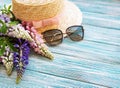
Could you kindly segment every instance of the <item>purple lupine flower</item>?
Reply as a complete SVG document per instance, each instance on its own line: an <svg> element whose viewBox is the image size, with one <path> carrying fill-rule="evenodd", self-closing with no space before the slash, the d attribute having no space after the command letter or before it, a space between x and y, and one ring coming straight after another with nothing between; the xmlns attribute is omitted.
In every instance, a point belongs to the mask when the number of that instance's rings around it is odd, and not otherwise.
<svg viewBox="0 0 120 88"><path fill-rule="evenodd" d="M6 23L9 23L10 21L10 17L8 15L4 14L0 14L0 20L1 20Z"/></svg>
<svg viewBox="0 0 120 88"><path fill-rule="evenodd" d="M23 22L22 23L23 27L24 25L24 29L25 27L27 31L28 30L30 35L34 41L30 42L30 46L34 49L35 52L50 59L53 59L54 58L52 54L48 49L46 45L45 45L41 35L37 33L37 32L34 27L33 27L31 23Z"/></svg>
<svg viewBox="0 0 120 88"><path fill-rule="evenodd" d="M18 50L18 52L15 52L13 56L14 57L14 61L13 62L17 72L17 76L16 83L19 83L20 79L21 81L22 76L25 71L26 67L28 64L29 60L28 59L30 51L29 42L25 40L21 39L18 39L18 40L15 45L15 48L19 49Z"/></svg>

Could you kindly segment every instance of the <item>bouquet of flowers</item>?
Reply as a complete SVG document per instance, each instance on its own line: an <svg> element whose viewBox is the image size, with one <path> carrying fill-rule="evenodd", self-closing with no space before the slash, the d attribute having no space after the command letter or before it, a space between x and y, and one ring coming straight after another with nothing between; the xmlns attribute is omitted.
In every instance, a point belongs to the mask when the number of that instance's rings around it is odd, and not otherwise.
<svg viewBox="0 0 120 88"><path fill-rule="evenodd" d="M4 8L0 10L0 64L3 64L6 70L7 75L11 75L13 70L15 69L17 72L16 84L17 83L19 83L22 77L24 72L25 72L26 67L28 64L29 63L29 59L30 49L33 48L36 53L46 57L50 59L53 59L53 56L50 51L49 51L44 43L44 42L41 35L37 33L34 27L33 27L31 23L23 22L19 21L21 20L16 19L14 15L11 10L11 6L7 7L4 4Z"/></svg>

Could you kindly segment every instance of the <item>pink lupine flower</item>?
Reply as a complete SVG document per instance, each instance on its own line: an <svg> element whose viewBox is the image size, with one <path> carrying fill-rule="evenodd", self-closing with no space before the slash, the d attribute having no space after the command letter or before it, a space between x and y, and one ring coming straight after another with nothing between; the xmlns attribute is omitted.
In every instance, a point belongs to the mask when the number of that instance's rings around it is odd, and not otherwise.
<svg viewBox="0 0 120 88"><path fill-rule="evenodd" d="M33 40L30 44L32 48L33 48L36 53L41 54L41 55L46 57L50 59L53 59L53 55L52 54L48 49L46 45L45 45L41 35L37 33L37 32L34 27L33 27L31 23L27 22L29 23L25 22L22 22L22 24L26 29L27 30L28 30L30 35L34 41Z"/></svg>

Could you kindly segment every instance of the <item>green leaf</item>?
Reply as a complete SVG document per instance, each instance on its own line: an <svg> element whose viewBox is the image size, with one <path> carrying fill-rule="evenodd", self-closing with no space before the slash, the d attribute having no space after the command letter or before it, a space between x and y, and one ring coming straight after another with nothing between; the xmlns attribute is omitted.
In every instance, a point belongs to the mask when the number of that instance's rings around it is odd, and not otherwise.
<svg viewBox="0 0 120 88"><path fill-rule="evenodd" d="M11 6L11 5L7 7L6 6L5 4L2 10L1 9L2 13L3 14L5 14L9 15L10 14Z"/></svg>
<svg viewBox="0 0 120 88"><path fill-rule="evenodd" d="M12 11L10 11L10 15L11 21L15 21L16 20L17 21L15 16ZM18 20L18 22L19 22L19 21Z"/></svg>
<svg viewBox="0 0 120 88"><path fill-rule="evenodd" d="M0 22L2 25L5 24L1 19Z"/></svg>
<svg viewBox="0 0 120 88"><path fill-rule="evenodd" d="M13 21L9 23L11 25L9 26L14 26L18 24L20 22L16 21Z"/></svg>
<svg viewBox="0 0 120 88"><path fill-rule="evenodd" d="M6 37L6 41L7 47L8 45L11 50L12 51L17 52L17 50L14 46L13 39L14 41L14 38Z"/></svg>
<svg viewBox="0 0 120 88"><path fill-rule="evenodd" d="M4 14L8 14L8 12L5 4L3 9L1 9L3 15Z"/></svg>
<svg viewBox="0 0 120 88"><path fill-rule="evenodd" d="M7 8L5 4L3 9L1 9L2 13L3 14L7 14L11 19L11 21L17 20L16 19L12 11L11 12L11 7L13 6L9 5Z"/></svg>
<svg viewBox="0 0 120 88"><path fill-rule="evenodd" d="M11 5L9 5L8 8L9 11L11 9Z"/></svg>
<svg viewBox="0 0 120 88"><path fill-rule="evenodd" d="M2 56L3 55L5 51L5 46L7 45L3 44L1 47L0 52L0 56Z"/></svg>
<svg viewBox="0 0 120 88"><path fill-rule="evenodd" d="M17 50L13 45L13 44L8 41L7 42L7 43L11 50L16 52Z"/></svg>
<svg viewBox="0 0 120 88"><path fill-rule="evenodd" d="M0 44L1 46L4 42L3 41L3 37L0 37Z"/></svg>
<svg viewBox="0 0 120 88"><path fill-rule="evenodd" d="M0 41L0 45L2 45L4 43L1 39Z"/></svg>
<svg viewBox="0 0 120 88"><path fill-rule="evenodd" d="M17 50L14 46L13 42L11 41L15 39L14 38L8 37L0 37L0 56L4 56L3 55L5 51L5 47L8 46L9 47L11 51L16 52Z"/></svg>
<svg viewBox="0 0 120 88"><path fill-rule="evenodd" d="M7 27L5 23L1 20L0 21L0 22L2 25L1 29L0 27L0 32L5 34L7 31Z"/></svg>
<svg viewBox="0 0 120 88"><path fill-rule="evenodd" d="M7 32L7 28L6 25L3 25L1 28L1 32L5 34Z"/></svg>
<svg viewBox="0 0 120 88"><path fill-rule="evenodd" d="M6 5L4 3L4 9L7 9Z"/></svg>

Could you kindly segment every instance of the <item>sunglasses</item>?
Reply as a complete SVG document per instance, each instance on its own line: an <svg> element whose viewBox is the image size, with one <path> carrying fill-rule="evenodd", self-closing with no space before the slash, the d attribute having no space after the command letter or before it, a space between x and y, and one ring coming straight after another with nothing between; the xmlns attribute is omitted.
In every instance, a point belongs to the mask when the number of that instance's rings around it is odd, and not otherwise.
<svg viewBox="0 0 120 88"><path fill-rule="evenodd" d="M62 43L63 39L63 35L66 34L67 34L67 38L68 37L73 41L79 41L83 40L84 36L84 31L83 26L76 25L74 26L69 27L66 29L66 33L62 33L62 31L58 29L53 29L46 31L42 33L43 37L48 45L53 46L55 46L61 43Z"/></svg>

